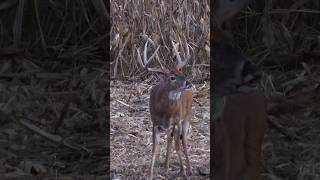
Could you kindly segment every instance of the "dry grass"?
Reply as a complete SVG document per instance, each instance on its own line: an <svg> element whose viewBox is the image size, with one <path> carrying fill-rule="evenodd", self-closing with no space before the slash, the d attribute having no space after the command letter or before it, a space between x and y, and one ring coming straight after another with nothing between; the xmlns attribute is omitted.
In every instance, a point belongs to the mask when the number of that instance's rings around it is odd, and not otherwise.
<svg viewBox="0 0 320 180"><path fill-rule="evenodd" d="M58 127L58 135L69 138L89 149L94 155L78 163L79 153L52 143L23 128L9 118L1 115L0 148L0 172L22 178L35 176L30 170L35 167L39 177L58 176L73 176L78 177L86 173L101 175L106 173L107 148L103 138L106 114L105 110L106 106L108 66L105 58L109 52L105 45L109 40L108 18L100 1L81 0L77 1L36 1L5 1L1 4L0 39L0 84L0 111L8 116L26 120L51 134L54 126ZM270 81L275 85L265 84L265 92L269 95L277 92L305 106L300 111L279 115L278 120L284 128L298 136L297 140L288 140L272 129L268 131L263 149L265 154L265 179L320 179L319 137L320 130L319 121L319 71L320 45L319 41L320 33L319 14L320 4L318 0L294 0L274 1L267 0L255 2L240 15L233 31L239 46L262 68L271 76ZM117 78L139 80L146 75L137 60L137 49L142 50L147 38L152 39L155 45L150 45L149 56L157 45L161 45L159 53L162 61L169 66L173 64L174 58L170 45L171 38L177 42L185 36L192 49L192 59L186 69L186 73L193 83L202 83L209 79L209 56L206 48L209 43L209 0L203 1L180 0L176 1L116 0L111 2L112 25L111 30L111 76ZM138 179L145 175L151 154L150 139L150 125L147 100L150 81L146 80L132 85L119 82L111 87L112 100L111 104L112 122L111 126L112 144L112 175L118 177L131 176ZM194 126L190 140L190 147L195 179L208 178L200 175L198 170L205 171L209 169L209 118L208 85L203 90L199 89L197 100L204 106L194 105L194 120L200 120ZM170 173L175 174L177 170L177 164L173 163ZM164 176L161 163L156 173ZM60 118L64 123L57 123Z"/></svg>
<svg viewBox="0 0 320 180"><path fill-rule="evenodd" d="M264 179L271 180L276 180L280 179L289 180L311 180L320 178L319 137L320 130L319 121L319 79L320 39L320 18L319 14L320 4L318 0L300 1L285 0L283 1L274 1L266 0L264 1L254 1L251 6L243 11L234 23L233 33L236 38L236 44L242 48L267 75L264 79L263 84L264 93L268 96L273 95L283 95L286 99L303 106L297 111L292 110L288 112L277 115L276 119L288 133L298 138L294 140L288 139L271 127L267 132L263 147L265 164L264 173Z"/></svg>
<svg viewBox="0 0 320 180"><path fill-rule="evenodd" d="M266 1L254 1L250 7L242 11L234 23L233 33L236 38L236 44L243 48L246 52L246 54L252 57L255 62L264 68L272 66L273 68L286 67L296 67L297 64L302 61L309 61L309 58L319 57L319 46L320 26L319 22L320 18L320 3L316 0L305 0L295 1L291 0L277 1L264 0Z"/></svg>
<svg viewBox="0 0 320 180"><path fill-rule="evenodd" d="M106 116L107 79L108 75L106 58L107 54L106 42L109 36L107 18L100 14L90 0L68 1L63 0L47 1L36 0L32 1L13 1L1 1L0 38L0 120L1 124L0 131L0 179L28 179L77 178L92 179L96 176L106 178L107 146L105 142ZM60 142L61 138L76 146L76 148L71 148ZM89 150L89 155L82 152L83 148ZM104 4L102 0L93 2ZM29 126L22 126L21 121Z"/></svg>
<svg viewBox="0 0 320 180"><path fill-rule="evenodd" d="M208 79L209 75L208 71L209 67L209 28L209 1L192 1L188 0L168 1L161 0L157 1L131 0L122 1L116 0L111 2L112 27L111 28L111 59L114 59L111 63L111 75L115 78L125 78L127 79L138 78L144 75L142 67L138 62L137 50L142 51L147 40L149 37L154 43L154 45L149 45L148 53L150 57L152 53L159 44L160 46L159 55L161 60L168 66L172 66L174 60L174 55L172 51L171 40L182 43L185 36L188 43L192 48L192 57L186 72L193 79L201 80ZM159 66L156 62L154 66Z"/></svg>
<svg viewBox="0 0 320 180"><path fill-rule="evenodd" d="M276 114L276 120L293 139L289 139L271 127L267 132L265 138L265 142L263 146L265 168L263 172L265 179L304 180L320 178L320 169L319 142L320 125L319 121L320 117L319 113L320 109L319 82L320 75L319 72L320 68L319 63L314 63L311 68L300 66L299 68L285 72L286 73L276 70L272 71L270 75L272 82L276 88L271 88L270 84L266 83L265 86L269 93L276 94L283 94L287 101L289 101L302 107L296 109L278 108L280 113Z"/></svg>
<svg viewBox="0 0 320 180"><path fill-rule="evenodd" d="M300 1L287 0L283 1L266 1L255 1L250 7L243 11L234 23L233 32L236 42L252 60L268 74L263 83L263 88L266 95L284 95L287 99L304 106L298 111L292 111L278 115L276 119L283 128L297 139L291 140L287 139L283 135L271 128L267 131L263 148L265 165L263 174L265 179L279 179L298 180L319 179L320 173L319 140L318 136L320 132L319 119L319 72L320 44L319 40L320 34L319 14L320 4L318 0ZM158 4L147 0L145 5L138 1L114 1L111 5L113 20L111 39L111 55L114 60L111 64L112 77L139 80L145 73L137 61L137 49L142 50L147 37L161 46L160 52L161 60L172 66L173 60L173 54L170 49L170 37L176 40L186 33L188 41L196 51L193 62L187 68L187 74L196 82L208 78L208 70L209 59L206 55L205 47L209 40L208 15L209 11L205 8L208 3L195 1L196 6L190 1L185 1L178 9L180 1L175 1L171 4L167 4L162 1ZM112 85L112 90L120 92L112 93L111 111L113 117L111 126L111 133L113 137L111 147L118 151L112 152L112 177L120 177L141 178L146 174L151 154L150 139L151 134L150 130L151 124L148 120L147 95L149 86L139 81L139 84L129 85L120 83ZM124 92L141 92L141 98L124 96L123 88L128 89ZM161 163L157 168L160 179L163 175ZM197 135L202 130L195 125L195 131ZM149 55L153 52L156 46L150 48ZM205 165L199 162L195 165L200 167ZM193 7L199 7L199 11L194 11ZM174 165L172 170L173 174L177 169ZM185 16L194 17L189 21ZM128 147L134 150L127 152ZM192 135L191 141L197 136ZM136 102L130 99L138 98ZM195 106L195 113L199 112ZM174 23L173 19L179 23Z"/></svg>
<svg viewBox="0 0 320 180"><path fill-rule="evenodd" d="M174 66L174 54L172 50L171 40L183 44L184 38L191 47L191 59L188 64L184 69L189 80L193 83L204 83L209 77L209 1L166 1L162 0L158 1L129 0L125 1L111 1L112 26L111 29L111 57L113 60L111 63L111 77L120 79L135 80L129 84L121 81L112 82L111 89L111 125L110 130L111 140L110 144L111 152L111 177L123 179L142 179L146 178L151 157L151 128L152 124L149 113L148 102L150 86L155 80L149 77L138 60L138 54L142 55L145 43L149 38L154 43L149 43L148 56L150 57L157 47L161 46L158 52L161 63L170 68ZM194 103L193 116L193 124L192 132L189 138L189 152L193 169L192 179L208 179L210 153L209 148L209 106L208 83L201 90L200 84L197 85L198 91L195 98L202 103L202 107ZM161 141L162 150L160 164L156 165L155 175L162 180L165 177L163 165L164 145L166 141ZM174 154L168 179L175 179L178 172L178 163L176 155ZM159 67L158 62L152 62L149 66ZM148 80L140 81L141 78L146 79Z"/></svg>
<svg viewBox="0 0 320 180"><path fill-rule="evenodd" d="M151 138L152 132L152 123L150 118L148 100L149 102L149 91L151 87L150 80L137 83L125 83L117 81L111 83L111 125L110 132L111 140L110 144L111 152L111 177L123 179L146 179L151 160L151 148L152 142ZM195 98L198 103L193 103L192 129L189 138L188 148L190 160L192 167L193 175L189 178L194 179L209 179L210 144L209 121L210 117L209 108L209 84L196 84ZM155 166L155 175L162 180L165 176L163 162L164 162L165 148L166 143L165 138L161 138L160 145L161 149L160 164ZM174 151L172 158L168 179L180 178L176 176L179 172L179 162L176 154Z"/></svg>

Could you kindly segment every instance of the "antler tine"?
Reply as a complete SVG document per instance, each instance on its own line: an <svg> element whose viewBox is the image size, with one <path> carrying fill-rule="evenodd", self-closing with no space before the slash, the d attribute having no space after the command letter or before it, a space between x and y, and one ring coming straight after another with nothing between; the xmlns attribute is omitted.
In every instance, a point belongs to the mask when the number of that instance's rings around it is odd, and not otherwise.
<svg viewBox="0 0 320 180"><path fill-rule="evenodd" d="M180 55L176 47L178 47L176 46L180 44L179 43L175 44L171 39L171 41L175 55L176 55L178 63L177 62L177 66L178 66L183 63L181 59Z"/></svg>
<svg viewBox="0 0 320 180"><path fill-rule="evenodd" d="M249 0L216 0L215 2L215 6L213 11L216 17L217 22L219 27L221 27L221 24L228 19L238 12L244 7L248 4Z"/></svg>
<svg viewBox="0 0 320 180"><path fill-rule="evenodd" d="M140 53L140 48L136 48L138 56L138 61L143 68L145 68L145 66L142 61Z"/></svg>
<svg viewBox="0 0 320 180"><path fill-rule="evenodd" d="M190 57L190 52L189 48L190 46L187 42L186 38L184 37L186 49L186 53L184 53L184 60L182 60L180 55L178 51L176 46L180 45L178 44L180 43L175 44L173 43L175 42L171 41L172 43L173 49L178 61L176 67L176 69L180 70L183 67L187 64L191 56Z"/></svg>
<svg viewBox="0 0 320 180"><path fill-rule="evenodd" d="M144 56L143 54L144 60L144 65L147 66L147 65L150 61L147 60L147 50L148 40L147 40L144 47ZM150 59L149 58L149 60L150 60Z"/></svg>
<svg viewBox="0 0 320 180"><path fill-rule="evenodd" d="M142 63L142 61L140 53L140 48L136 48L138 56L138 60L140 64L143 68L146 68L147 64L149 63L151 59L149 57L149 60L145 59L147 58L147 48L148 40L145 44L144 49L144 58Z"/></svg>
<svg viewBox="0 0 320 180"><path fill-rule="evenodd" d="M184 37L186 49L185 61L187 61L188 62L191 56L190 57L190 52L189 48L193 49L192 48L189 44L188 45L185 35Z"/></svg>
<svg viewBox="0 0 320 180"><path fill-rule="evenodd" d="M160 45L158 46L151 56L147 59L147 49L149 40L153 45L155 45L153 41L149 38L148 38L144 46L143 59L143 63L142 61L140 53L140 48L137 49L138 59L138 60L142 67L147 69L149 71L153 72L168 73L168 70L165 68L163 66L160 60L158 53L160 46ZM147 68L147 66L154 57L156 57L156 58L159 63L161 67L162 68Z"/></svg>
<svg viewBox="0 0 320 180"><path fill-rule="evenodd" d="M162 70L164 71L162 72L169 72L169 70L164 67L160 60L160 58L158 54L156 54L156 58L158 61Z"/></svg>
<svg viewBox="0 0 320 180"><path fill-rule="evenodd" d="M147 59L147 51L148 41L150 40L147 40L144 47L144 63L143 67L147 67L147 66L150 62L157 54L158 51L160 47L160 45L159 45L152 55ZM139 59L142 63L142 61L140 56L140 52L137 50L138 51Z"/></svg>
<svg viewBox="0 0 320 180"><path fill-rule="evenodd" d="M155 56L157 60L160 65L161 69L157 68L148 68L149 71L158 72L169 73L169 70L165 68L161 62L160 58L158 54L158 50L160 47L160 45L159 45L155 52L153 54L150 58L153 58ZM148 41L149 41L154 45L156 44L149 38L148 37Z"/></svg>

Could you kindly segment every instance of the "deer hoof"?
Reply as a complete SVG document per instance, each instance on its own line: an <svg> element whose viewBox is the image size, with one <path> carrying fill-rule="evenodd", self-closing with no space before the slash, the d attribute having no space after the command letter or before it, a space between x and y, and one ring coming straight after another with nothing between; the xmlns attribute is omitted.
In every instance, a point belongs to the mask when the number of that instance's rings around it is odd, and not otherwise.
<svg viewBox="0 0 320 180"><path fill-rule="evenodd" d="M187 172L187 176L191 176L192 174L192 173L191 169L188 169Z"/></svg>

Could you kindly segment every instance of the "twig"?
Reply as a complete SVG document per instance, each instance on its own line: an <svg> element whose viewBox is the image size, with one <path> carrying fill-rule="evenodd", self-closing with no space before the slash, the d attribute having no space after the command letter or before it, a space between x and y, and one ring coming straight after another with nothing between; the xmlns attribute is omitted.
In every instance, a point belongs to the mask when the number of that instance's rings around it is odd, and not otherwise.
<svg viewBox="0 0 320 180"><path fill-rule="evenodd" d="M122 52L127 44L131 35L130 33L129 33L126 38L121 49L119 51L115 61L116 63L114 67L114 74L113 78L115 78L117 76L117 72L118 64L120 57L122 54Z"/></svg>
<svg viewBox="0 0 320 180"><path fill-rule="evenodd" d="M0 110L0 120L2 119L6 119L11 121L12 122L16 122L20 124L23 127L49 140L52 142L59 144L61 144L71 149L79 151L82 155L82 152L87 152L85 153L90 154L90 152L85 148L74 143L67 142L67 138L64 139L60 136L49 133L30 123L26 121L21 119L22 117L19 119Z"/></svg>
<svg viewBox="0 0 320 180"><path fill-rule="evenodd" d="M121 104L134 110L138 110L137 109L133 107L126 103L119 100L115 100Z"/></svg>
<svg viewBox="0 0 320 180"><path fill-rule="evenodd" d="M202 105L199 101L194 98L193 97L194 102L196 102L201 108L202 106Z"/></svg>
<svg viewBox="0 0 320 180"><path fill-rule="evenodd" d="M60 137L62 136L55 135L42 130L42 129L21 119L22 120L18 120L18 121L20 124L21 125L27 129L55 143L64 145L64 146L69 148L75 150L82 152L85 151L83 152L89 153L88 150L80 146L73 143L70 143L66 141L67 140Z"/></svg>

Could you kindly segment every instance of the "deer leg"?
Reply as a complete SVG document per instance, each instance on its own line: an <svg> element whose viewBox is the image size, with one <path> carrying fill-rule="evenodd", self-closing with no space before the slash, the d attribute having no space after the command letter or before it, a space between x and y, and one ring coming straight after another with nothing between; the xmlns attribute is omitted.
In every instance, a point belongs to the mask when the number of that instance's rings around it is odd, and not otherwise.
<svg viewBox="0 0 320 180"><path fill-rule="evenodd" d="M159 144L160 134L158 130L158 135L159 137L157 143L158 141L157 145L158 143L158 148L156 148L155 155L156 153L155 157L156 156L155 160L155 164L157 164L157 160L158 162L160 158L160 148Z"/></svg>
<svg viewBox="0 0 320 180"><path fill-rule="evenodd" d="M214 166L213 164L215 170L213 179L218 180L226 180L230 179L230 150L229 137L226 129L223 123L216 122L214 125L214 137L213 141L214 145L213 150L214 148L214 161L213 159Z"/></svg>
<svg viewBox="0 0 320 180"><path fill-rule="evenodd" d="M170 161L171 160L172 148L173 134L174 136L173 132L174 134L174 128L175 127L171 128L167 131L167 149L166 153L165 166L165 172L168 173Z"/></svg>
<svg viewBox="0 0 320 180"><path fill-rule="evenodd" d="M175 136L175 144L176 152L177 152L180 163L180 174L184 176L186 176L185 168L184 167L182 157L182 153L180 148L181 148L180 140L181 130L181 126L179 123L178 126L176 133L174 134Z"/></svg>
<svg viewBox="0 0 320 180"><path fill-rule="evenodd" d="M255 142L249 142L252 144L246 144L246 154L245 154L247 166L246 167L245 179L251 179L258 180L262 179L260 174L261 166L261 143L259 143L263 140L258 140Z"/></svg>
<svg viewBox="0 0 320 180"><path fill-rule="evenodd" d="M267 126L265 118L268 116L263 114L265 113L259 113L265 116L260 117L257 119L255 119L255 124L253 121L249 123L248 122L247 132L248 132L245 143L245 150L246 154L245 154L247 166L246 173L246 179L248 179L261 180L262 178L260 174L260 173L262 166L261 157L262 151L261 147L263 142L264 133Z"/></svg>
<svg viewBox="0 0 320 180"><path fill-rule="evenodd" d="M189 121L185 120L182 123L182 136L181 134L182 138L183 152L184 154L186 159L187 169L189 176L191 173L191 168L189 159L187 149L187 138L189 127L190 126Z"/></svg>
<svg viewBox="0 0 320 180"><path fill-rule="evenodd" d="M153 128L152 138L153 142L152 149L152 159L151 163L150 168L149 180L152 180L153 178L153 172L154 164L157 159L156 160L157 155L156 155L159 150L159 146L160 134L157 127L155 125Z"/></svg>

